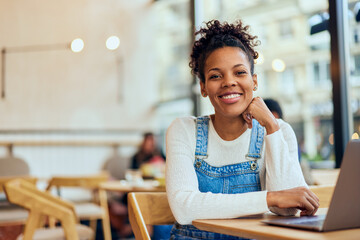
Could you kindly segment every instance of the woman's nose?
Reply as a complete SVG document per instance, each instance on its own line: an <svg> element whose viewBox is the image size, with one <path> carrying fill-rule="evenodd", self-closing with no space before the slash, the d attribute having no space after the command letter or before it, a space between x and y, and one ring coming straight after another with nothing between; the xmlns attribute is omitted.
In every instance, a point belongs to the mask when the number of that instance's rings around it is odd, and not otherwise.
<svg viewBox="0 0 360 240"><path fill-rule="evenodd" d="M222 87L226 87L235 86L236 84L236 82L234 78L229 76L230 77L224 77L222 83Z"/></svg>

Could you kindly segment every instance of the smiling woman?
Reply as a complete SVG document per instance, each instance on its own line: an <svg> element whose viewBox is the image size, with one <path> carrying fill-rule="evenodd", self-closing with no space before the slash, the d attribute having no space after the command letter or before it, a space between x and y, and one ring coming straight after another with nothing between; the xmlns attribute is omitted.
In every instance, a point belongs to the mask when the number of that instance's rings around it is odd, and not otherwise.
<svg viewBox="0 0 360 240"><path fill-rule="evenodd" d="M216 20L209 22L196 33L201 37L194 43L190 65L193 73L199 77L202 96L208 97L216 113L210 116L178 118L172 123L167 132L166 147L167 158L166 179L166 188L171 209L177 222L173 227L171 234L173 239L195 239L199 237L209 239L234 239L234 237L199 230L190 224L196 219L234 218L250 214L264 213L270 210L281 215L293 215L300 209L302 215L314 215L319 205L318 199L307 187L302 175L298 159L296 137L290 125L275 118L260 97L253 97L253 91L257 91L258 83L257 76L254 72L254 60L259 54L252 48L257 45L256 38L248 33L248 28L239 21L234 24L223 23Z"/></svg>

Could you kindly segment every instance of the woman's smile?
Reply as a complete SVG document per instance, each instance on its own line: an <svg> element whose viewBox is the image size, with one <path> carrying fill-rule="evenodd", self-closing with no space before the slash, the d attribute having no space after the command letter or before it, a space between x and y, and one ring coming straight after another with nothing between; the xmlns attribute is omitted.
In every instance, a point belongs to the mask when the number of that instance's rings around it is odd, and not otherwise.
<svg viewBox="0 0 360 240"><path fill-rule="evenodd" d="M222 102L226 103L227 104L232 104L238 102L243 94L239 93L228 92L228 93L223 94L219 96L218 96Z"/></svg>

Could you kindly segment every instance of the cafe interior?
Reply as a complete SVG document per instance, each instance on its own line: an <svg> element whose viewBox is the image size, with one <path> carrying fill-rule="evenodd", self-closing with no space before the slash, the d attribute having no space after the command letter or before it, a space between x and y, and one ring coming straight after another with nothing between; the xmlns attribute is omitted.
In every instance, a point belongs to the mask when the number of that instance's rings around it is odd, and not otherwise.
<svg viewBox="0 0 360 240"><path fill-rule="evenodd" d="M352 139L359 139L360 129L360 0L108 0L104 1L90 0L0 0L0 113L0 240L25 239L161 239L155 237L156 228L150 225L172 224L174 220L167 201L165 185L166 133L168 127L177 117L210 115L215 111L209 101L201 97L198 79L190 73L189 60L195 31L212 18L231 23L241 18L261 43L256 49L260 55L254 64L259 86L256 96L275 99L281 106L284 120L293 128L298 142L300 163L307 184L320 197L320 207L329 207L347 143ZM336 239L289 232L289 239ZM280 239L279 236L252 235L246 231L242 237L261 239ZM151 163L141 164L146 151L153 155Z"/></svg>

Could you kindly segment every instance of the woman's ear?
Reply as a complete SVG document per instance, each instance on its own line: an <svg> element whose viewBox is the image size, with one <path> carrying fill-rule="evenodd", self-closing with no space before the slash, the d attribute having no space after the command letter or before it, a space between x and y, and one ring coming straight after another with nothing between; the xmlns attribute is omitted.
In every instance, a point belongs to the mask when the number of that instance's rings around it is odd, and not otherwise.
<svg viewBox="0 0 360 240"><path fill-rule="evenodd" d="M258 88L257 78L257 74L253 74L252 76L254 85L253 90L254 91L256 91Z"/></svg>
<svg viewBox="0 0 360 240"><path fill-rule="evenodd" d="M207 97L207 93L205 89L205 83L203 83L200 79L200 89L201 87L200 91L201 89L201 94L203 97Z"/></svg>

